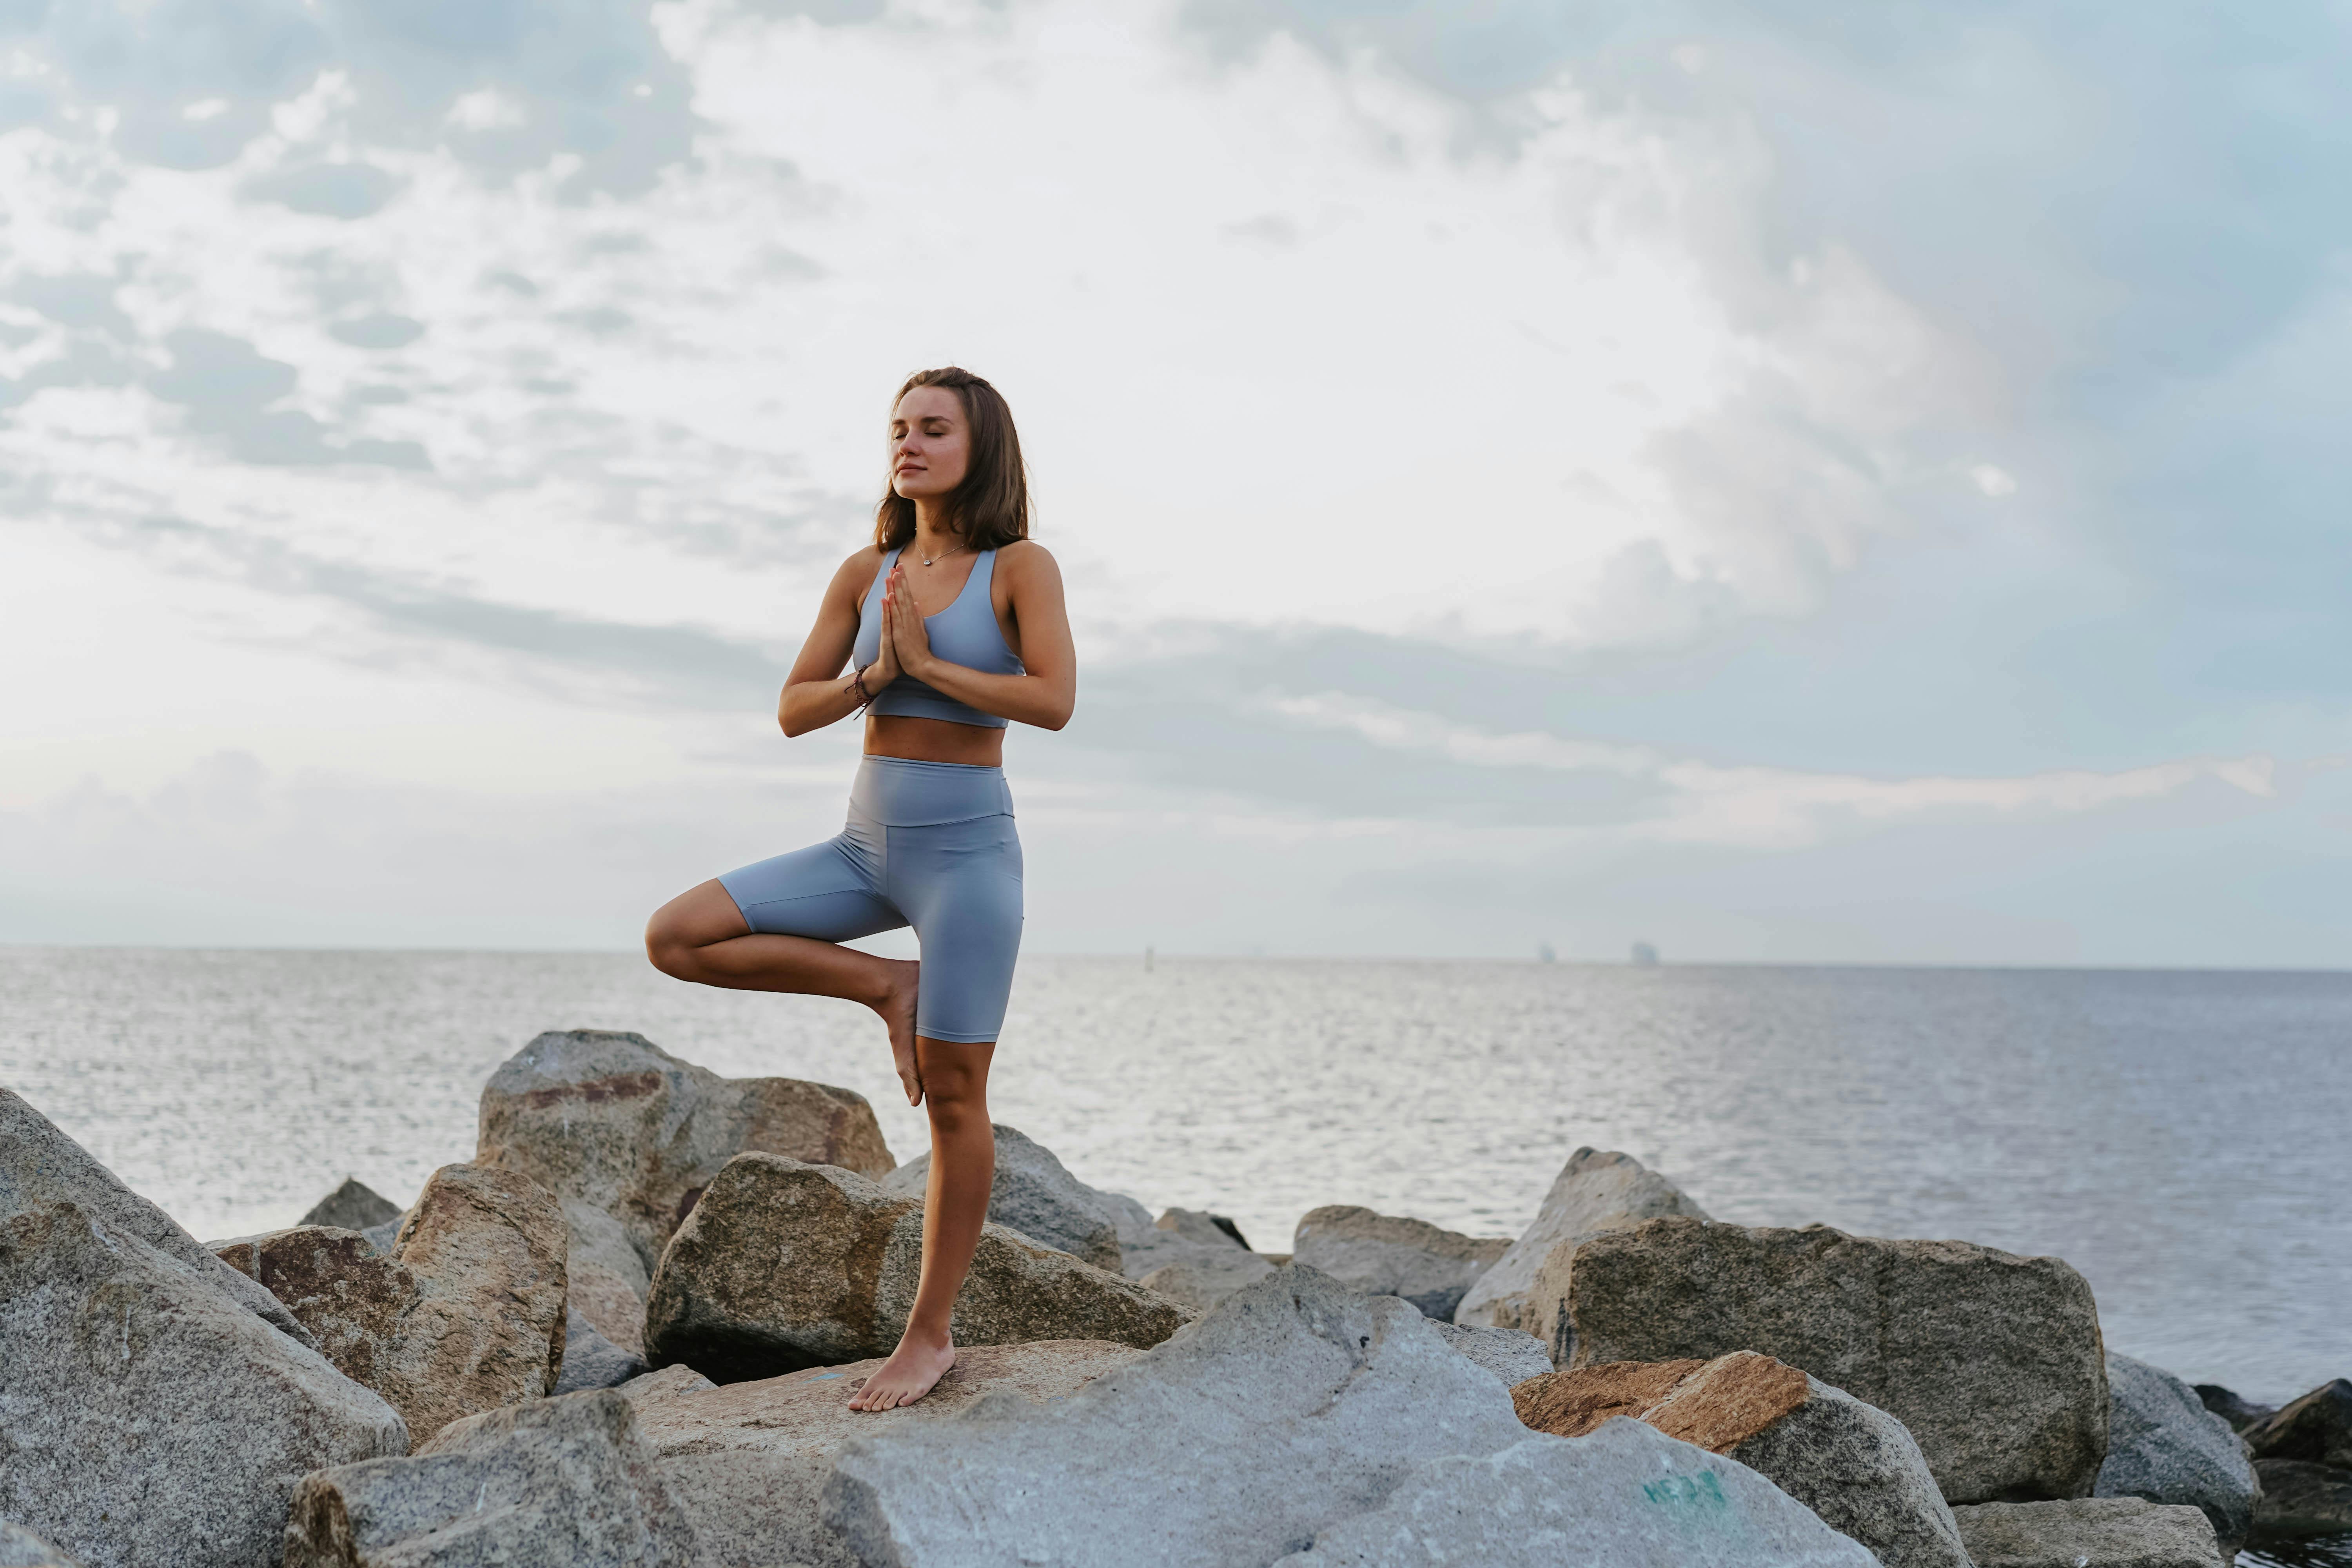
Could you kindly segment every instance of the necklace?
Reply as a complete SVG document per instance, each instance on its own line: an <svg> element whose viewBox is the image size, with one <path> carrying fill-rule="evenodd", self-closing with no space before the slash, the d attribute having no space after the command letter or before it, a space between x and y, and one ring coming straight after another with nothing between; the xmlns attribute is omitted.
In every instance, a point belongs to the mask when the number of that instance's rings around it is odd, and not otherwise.
<svg viewBox="0 0 2352 1568"><path fill-rule="evenodd" d="M916 552L921 563L928 568L968 547L961 543L935 557L925 557L921 555L919 547Z"/></svg>

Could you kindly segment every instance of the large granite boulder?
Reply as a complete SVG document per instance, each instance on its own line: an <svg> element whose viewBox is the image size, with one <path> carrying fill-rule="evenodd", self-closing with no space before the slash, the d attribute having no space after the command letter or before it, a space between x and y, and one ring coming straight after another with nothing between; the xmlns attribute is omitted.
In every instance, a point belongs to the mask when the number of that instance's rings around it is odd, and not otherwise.
<svg viewBox="0 0 2352 1568"><path fill-rule="evenodd" d="M845 1169L751 1152L733 1159L716 1177L659 1260L646 1314L646 1355L657 1366L681 1362L720 1382L736 1382L886 1354L894 1348L913 1302L920 1268L922 1206ZM1125 1279L992 1223L985 1226L950 1323L956 1342L963 1346L1094 1338L1147 1348L1167 1338L1192 1316L1188 1310Z"/></svg>
<svg viewBox="0 0 2352 1568"><path fill-rule="evenodd" d="M2292 1537L2352 1532L2352 1471L2300 1460L2266 1459L2254 1462L2262 1490L2256 1511L2255 1530L2258 1537Z"/></svg>
<svg viewBox="0 0 2352 1568"><path fill-rule="evenodd" d="M2137 1499L2083 1499L1955 1507L1954 1515L1974 1568L2223 1568L2225 1561L2204 1512L2188 1505L2158 1505Z"/></svg>
<svg viewBox="0 0 2352 1568"><path fill-rule="evenodd" d="M1951 1514L1910 1435L1891 1416L1792 1367L1751 1352L1738 1352L1709 1362L1611 1363L1546 1374L1513 1388L1514 1406L1530 1429L1578 1438L1619 1416L1629 1416L1705 1450L1730 1458L1764 1476L1841 1533L1861 1542L1885 1568L1970 1568Z"/></svg>
<svg viewBox="0 0 2352 1568"><path fill-rule="evenodd" d="M551 1393L557 1395L621 1385L650 1371L643 1357L619 1348L600 1333L575 1310L567 1312L560 1379Z"/></svg>
<svg viewBox="0 0 2352 1568"><path fill-rule="evenodd" d="M379 1254L358 1231L307 1226L218 1245L218 1256L272 1291L315 1333L325 1353L346 1375L380 1394L401 1412L414 1442L421 1446L449 1421L553 1392L566 1343L565 1235L562 1215L551 1195L517 1172L453 1164L435 1173L404 1220L389 1256Z"/></svg>
<svg viewBox="0 0 2352 1568"><path fill-rule="evenodd" d="M644 1299L662 1248L718 1171L737 1153L759 1150L881 1177L895 1165L867 1100L850 1090L787 1078L730 1079L671 1056L635 1033L575 1029L541 1034L499 1068L482 1091L476 1162L526 1173L557 1196L572 1229L571 1301L607 1339L631 1352L640 1351Z"/></svg>
<svg viewBox="0 0 2352 1568"><path fill-rule="evenodd" d="M2242 1435L2254 1458L2297 1460L2341 1468L2352 1468L2352 1382L2338 1378L2311 1391L2247 1428Z"/></svg>
<svg viewBox="0 0 2352 1568"><path fill-rule="evenodd" d="M2157 1503L2194 1505L2205 1510L2225 1553L2234 1553L2251 1534L2261 1487L2242 1444L2225 1420L2210 1412L2189 1384L2153 1365L2110 1352L2105 1358L2111 1402L2108 1450L2095 1480L2095 1497L2135 1497Z"/></svg>
<svg viewBox="0 0 2352 1568"><path fill-rule="evenodd" d="M2106 1448L2109 1405L2103 1346L2093 1293L2079 1273L2054 1258L2021 1258L1966 1242L1859 1238L1820 1226L1787 1231L1667 1217L1594 1237L1578 1247L1565 1305L1572 1366L1620 1361L1709 1360L1744 1349L1771 1356L1896 1417L1916 1439L1948 1503L2074 1498L2089 1494Z"/></svg>
<svg viewBox="0 0 2352 1568"><path fill-rule="evenodd" d="M1075 1179L1050 1151L1008 1125L994 1124L994 1170L987 1218L1114 1273L1124 1271L1117 1219L1099 1193ZM928 1152L880 1178L879 1186L895 1195L924 1200L930 1158Z"/></svg>
<svg viewBox="0 0 2352 1568"><path fill-rule="evenodd" d="M1293 1239L1292 1260L1316 1268L1368 1295L1393 1295L1407 1300L1430 1318L1450 1321L1468 1288L1515 1244L1508 1238L1477 1238L1449 1231L1418 1219L1386 1215L1356 1205L1329 1205L1308 1212L1298 1223Z"/></svg>
<svg viewBox="0 0 2352 1568"><path fill-rule="evenodd" d="M904 1426L849 1444L824 1486L824 1519L860 1563L898 1568L1117 1563L1127 1568L1244 1568L1274 1562L1341 1521L1380 1506L1415 1463L1454 1455L1490 1456L1528 1439L1499 1382L1451 1350L1416 1310L1396 1298L1365 1298L1308 1268L1289 1268L1232 1297L1182 1335L1044 1407L1004 1394L982 1400L953 1419Z"/></svg>
<svg viewBox="0 0 2352 1568"><path fill-rule="evenodd" d="M305 1477L295 1492L283 1531L284 1568L698 1568L694 1533L636 1433L634 1407L618 1391L602 1389L486 1413L449 1425L414 1457L328 1468Z"/></svg>
<svg viewBox="0 0 2352 1568"><path fill-rule="evenodd" d="M1200 1311L1208 1310L1236 1292L1271 1275L1276 1267L1264 1256L1238 1247L1219 1250L1199 1247L1143 1275L1139 1282L1148 1289Z"/></svg>
<svg viewBox="0 0 2352 1568"><path fill-rule="evenodd" d="M46 1203L68 1202L79 1205L112 1233L130 1235L213 1281L215 1288L301 1344L317 1348L309 1332L275 1296L225 1267L197 1240L155 1205L135 1193L15 1092L0 1087L0 1220Z"/></svg>
<svg viewBox="0 0 2352 1568"><path fill-rule="evenodd" d="M1579 1244L1592 1236L1669 1215L1705 1218L1703 1212L1668 1179L1623 1153L1584 1148L1573 1152L1549 1189L1532 1225L1468 1286L1453 1316L1457 1324L1520 1329L1549 1342L1555 1340L1569 1262ZM1555 1364L1565 1366L1566 1356L1555 1353Z"/></svg>
<svg viewBox="0 0 2352 1568"><path fill-rule="evenodd" d="M1544 1343L1521 1331L1463 1326L1434 1318L1431 1322L1441 1337L1459 1353L1495 1375L1508 1388L1553 1371Z"/></svg>
<svg viewBox="0 0 2352 1568"><path fill-rule="evenodd" d="M83 1564L52 1545L33 1531L0 1518L0 1568L84 1568Z"/></svg>
<svg viewBox="0 0 2352 1568"><path fill-rule="evenodd" d="M302 1226L326 1226L362 1232L399 1220L402 1209L353 1177L349 1177L302 1215L297 1224Z"/></svg>
<svg viewBox="0 0 2352 1568"><path fill-rule="evenodd" d="M247 1568L272 1563L293 1479L320 1467L407 1451L407 1434L397 1413L376 1394L342 1376L322 1355L269 1325L218 1283L235 1276L205 1254L200 1268L73 1202L44 1202L0 1220L0 1511L94 1568Z"/></svg>
<svg viewBox="0 0 2352 1568"><path fill-rule="evenodd" d="M1005 1393L1036 1405L1059 1400L1142 1353L1129 1346L1088 1340L961 1348L956 1364L923 1401L886 1412L852 1412L845 1401L882 1363L880 1359L720 1387L646 1379L624 1390L638 1405L639 1430L671 1490L697 1529L706 1561L715 1564L802 1563L816 1568L856 1568L857 1558L821 1521L818 1495L836 1455L848 1441L951 1418L990 1394Z"/></svg>
<svg viewBox="0 0 2352 1568"><path fill-rule="evenodd" d="M1617 1420L1574 1442L1535 1436L1494 1455L1438 1458L1415 1466L1376 1510L1340 1521L1317 1535L1310 1548L1278 1559L1281 1568L1556 1568L1567 1563L1655 1568L1872 1568L1872 1555L1753 1471L1633 1421Z"/></svg>

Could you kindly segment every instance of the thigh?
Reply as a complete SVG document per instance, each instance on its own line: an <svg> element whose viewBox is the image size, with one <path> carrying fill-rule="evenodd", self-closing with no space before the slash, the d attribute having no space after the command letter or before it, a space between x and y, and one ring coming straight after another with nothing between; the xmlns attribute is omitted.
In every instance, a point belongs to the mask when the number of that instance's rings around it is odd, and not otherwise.
<svg viewBox="0 0 2352 1568"><path fill-rule="evenodd" d="M930 827L891 830L888 894L907 912L919 937L922 965L918 997L917 1035L951 1043L992 1043L1003 1026L1023 930L1024 904L1021 850L1013 817L1003 816Z"/></svg>
<svg viewBox="0 0 2352 1568"><path fill-rule="evenodd" d="M717 879L737 905L751 932L801 936L838 942L906 926L908 919L885 897L876 884L866 847L847 835L740 868Z"/></svg>

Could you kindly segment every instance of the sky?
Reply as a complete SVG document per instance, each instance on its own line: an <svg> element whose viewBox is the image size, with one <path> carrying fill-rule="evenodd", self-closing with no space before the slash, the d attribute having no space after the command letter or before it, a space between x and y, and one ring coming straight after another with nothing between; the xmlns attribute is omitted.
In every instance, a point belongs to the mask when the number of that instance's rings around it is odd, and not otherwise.
<svg viewBox="0 0 2352 1568"><path fill-rule="evenodd" d="M673 892L838 830L856 733L782 738L773 697L832 570L870 536L889 396L908 370L957 362L992 378L1014 408L1080 641L1080 705L1066 731L1011 735L1033 951L1622 959L1641 940L1676 961L2340 967L2352 959L2352 537L2345 366L2352 349L2352 14L2338 3L2237 7L1486 0L0 0L0 942L623 950Z"/></svg>

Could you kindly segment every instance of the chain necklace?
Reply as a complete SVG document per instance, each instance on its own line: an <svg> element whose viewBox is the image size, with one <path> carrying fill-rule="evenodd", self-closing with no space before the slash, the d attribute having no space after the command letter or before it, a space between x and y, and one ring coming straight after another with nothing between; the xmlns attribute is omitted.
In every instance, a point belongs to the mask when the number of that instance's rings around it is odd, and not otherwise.
<svg viewBox="0 0 2352 1568"><path fill-rule="evenodd" d="M915 549L921 564L928 568L969 547L965 544L961 543L935 557L925 557L920 554L919 547Z"/></svg>

